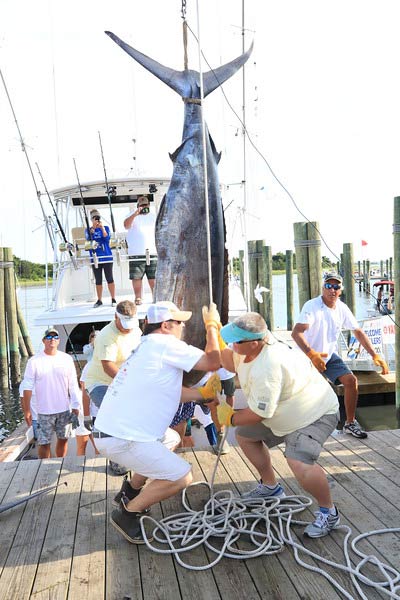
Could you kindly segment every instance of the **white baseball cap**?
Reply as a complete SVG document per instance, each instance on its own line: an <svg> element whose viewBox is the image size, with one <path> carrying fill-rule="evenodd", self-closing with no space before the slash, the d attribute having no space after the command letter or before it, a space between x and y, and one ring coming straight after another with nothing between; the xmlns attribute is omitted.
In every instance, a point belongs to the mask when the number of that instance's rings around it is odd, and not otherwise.
<svg viewBox="0 0 400 600"><path fill-rule="evenodd" d="M147 323L152 324L160 323L172 320L181 321L188 321L192 315L192 311L180 311L176 305L172 302L168 301L159 301L149 306L147 313Z"/></svg>

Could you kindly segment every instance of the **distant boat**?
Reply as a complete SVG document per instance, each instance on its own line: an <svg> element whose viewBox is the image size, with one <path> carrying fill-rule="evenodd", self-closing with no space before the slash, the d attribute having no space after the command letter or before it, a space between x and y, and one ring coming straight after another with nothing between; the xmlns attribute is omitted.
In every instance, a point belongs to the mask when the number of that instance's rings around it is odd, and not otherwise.
<svg viewBox="0 0 400 600"><path fill-rule="evenodd" d="M385 315L394 313L394 282L390 280L386 279L382 279L374 282L373 287L374 292L373 294L376 299L376 310L381 314Z"/></svg>

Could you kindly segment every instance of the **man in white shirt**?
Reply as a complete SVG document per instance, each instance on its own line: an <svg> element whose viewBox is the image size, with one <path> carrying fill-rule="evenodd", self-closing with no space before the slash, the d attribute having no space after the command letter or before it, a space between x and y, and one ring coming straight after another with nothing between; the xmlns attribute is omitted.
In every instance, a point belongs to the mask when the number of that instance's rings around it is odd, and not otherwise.
<svg viewBox="0 0 400 600"><path fill-rule="evenodd" d="M122 366L104 398L96 419L94 436L98 450L109 459L124 464L135 473L130 483L124 482L121 491L114 500L120 500L119 508L112 513L111 522L131 543L144 544L140 526L140 515L152 505L177 493L192 482L191 465L171 451L180 443L180 435L169 427L180 401L197 401L215 396L215 376L202 389L182 388L183 371L189 372L193 369L204 371L219 369L220 361L216 324L215 320L207 324L209 314L218 314L214 305L204 311L207 334L207 340L205 352L180 340L184 324L193 314L189 311L181 311L171 302L156 302L149 306L144 333L141 343ZM144 487L147 478L152 480Z"/></svg>
<svg viewBox="0 0 400 600"><path fill-rule="evenodd" d="M126 238L128 244L129 264L129 276L131 280L135 296L135 303L138 305L142 304L142 281L145 273L150 287L153 292L155 281L155 276L157 264L157 257L155 241L155 216L150 210L150 204L147 196L142 196L138 198L136 210L130 213L124 221L124 226L127 231Z"/></svg>
<svg viewBox="0 0 400 600"><path fill-rule="evenodd" d="M341 383L344 387L344 402L346 414L346 422L343 427L344 431L358 438L367 438L367 433L362 430L355 417L356 408L358 400L358 384L357 379L338 354L338 340L341 330L353 330L354 335L359 342L370 355L376 365L382 367L382 374L388 374L388 367L384 359L376 353L368 337L360 327L356 319L346 304L339 299L342 292L342 277L335 273L327 273L324 277L324 281L321 295L306 302L302 309L297 322L292 332L292 337L299 347L310 359L316 368L329 380L334 384Z"/></svg>
<svg viewBox="0 0 400 600"><path fill-rule="evenodd" d="M30 405L33 389L36 393L38 452L39 458L50 458L50 445L53 432L57 435L56 452L56 457L64 457L67 452L67 446L71 431L71 418L73 413L77 419L81 405L81 395L78 385L76 372L73 360L69 355L58 350L60 340L58 331L51 327L45 331L43 338L44 350L40 353L30 358L27 364L24 376L24 410L25 420L29 427L32 423L32 415Z"/></svg>

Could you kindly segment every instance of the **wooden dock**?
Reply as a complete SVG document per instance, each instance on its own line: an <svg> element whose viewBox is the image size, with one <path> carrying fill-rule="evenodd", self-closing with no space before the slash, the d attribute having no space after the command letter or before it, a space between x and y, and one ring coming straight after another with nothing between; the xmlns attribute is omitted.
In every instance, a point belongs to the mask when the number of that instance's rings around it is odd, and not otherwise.
<svg viewBox="0 0 400 600"><path fill-rule="evenodd" d="M105 459L68 457L64 459L35 460L0 463L0 503L5 503L61 481L69 484L0 515L0 598L6 600L43 599L145 600L214 599L231 600L282 599L337 600L342 597L322 576L311 572L296 563L291 548L285 548L281 553L249 560L224 559L212 569L194 572L180 567L171 556L155 554L143 546L139 547L129 544L109 523L112 499L121 484L121 478L108 474ZM341 514L342 522L350 526L354 535L367 531L400 526L400 430L371 432L366 440L358 440L347 435L329 438L320 460L330 479L333 495ZM216 490L229 489L242 492L254 485L256 476L237 447L232 447L230 453L222 457L215 480ZM386 534L361 543L363 550L375 555L400 571L400 535ZM307 547L329 559L342 563L343 531L336 531L321 540L303 539L301 526L292 529ZM184 451L185 457L192 463L195 481L209 480L216 461L216 455L208 448ZM287 493L302 493L286 463L281 448L273 450L274 465ZM183 511L178 495L152 508L154 518ZM328 572L356 598L357 594L348 576L329 567ZM193 564L203 564L212 559L202 547L193 552ZM189 491L196 503L202 502L203 486ZM379 593L369 588L366 592L368 599L383 598ZM302 518L311 521L312 513L308 510Z"/></svg>

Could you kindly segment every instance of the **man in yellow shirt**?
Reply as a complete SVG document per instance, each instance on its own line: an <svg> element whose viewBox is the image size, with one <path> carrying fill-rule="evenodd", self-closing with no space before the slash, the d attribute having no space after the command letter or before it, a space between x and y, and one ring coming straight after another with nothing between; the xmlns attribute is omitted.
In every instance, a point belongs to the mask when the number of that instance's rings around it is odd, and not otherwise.
<svg viewBox="0 0 400 600"><path fill-rule="evenodd" d="M142 333L136 315L136 307L133 302L126 300L118 303L116 307L115 319L102 329L97 336L92 359L85 377L85 385L90 397L90 411L91 417L85 417L86 424L89 420L94 422L99 408L106 392L121 366L140 342ZM115 474L122 474L127 471L115 463L109 463Z"/></svg>

